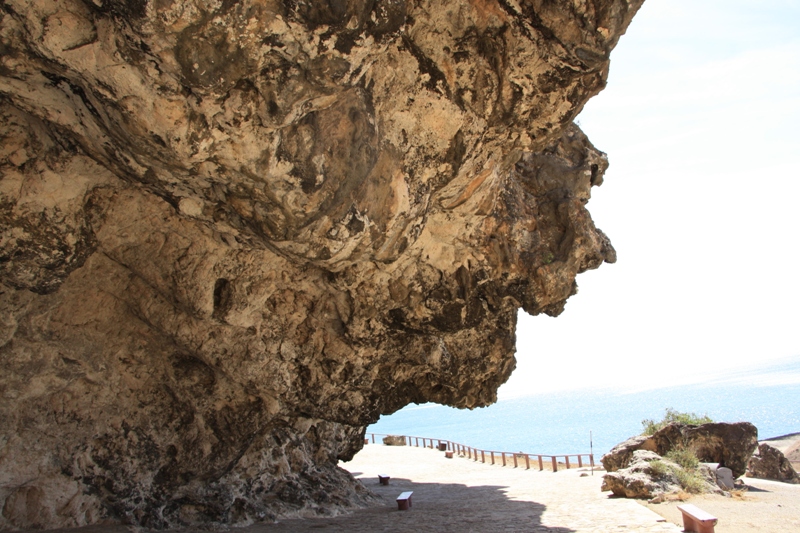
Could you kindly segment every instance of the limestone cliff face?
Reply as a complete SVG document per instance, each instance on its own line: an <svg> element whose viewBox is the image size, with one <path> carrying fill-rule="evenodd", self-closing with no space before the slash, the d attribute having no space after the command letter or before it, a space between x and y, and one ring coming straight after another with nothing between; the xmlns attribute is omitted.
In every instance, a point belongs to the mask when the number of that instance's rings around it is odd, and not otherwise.
<svg viewBox="0 0 800 533"><path fill-rule="evenodd" d="M603 88L611 50L643 0L488 0L452 1L360 0L3 0L0 15L0 366L0 528L75 526L109 519L157 528L209 522L244 523L300 512L334 512L370 497L337 463L360 449L365 425L412 402L435 402L468 408L490 404L514 367L516 312L558 314L576 289L575 274L615 259L607 238L595 228L585 206L608 163L571 121L588 98Z"/></svg>

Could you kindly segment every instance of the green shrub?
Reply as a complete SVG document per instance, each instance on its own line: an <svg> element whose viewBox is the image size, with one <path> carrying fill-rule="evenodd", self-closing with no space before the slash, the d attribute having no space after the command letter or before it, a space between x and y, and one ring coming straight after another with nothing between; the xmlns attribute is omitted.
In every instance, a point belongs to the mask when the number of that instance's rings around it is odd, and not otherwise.
<svg viewBox="0 0 800 533"><path fill-rule="evenodd" d="M660 460L655 460L650 462L649 461L649 466L653 475L661 477L665 475L670 470L667 464Z"/></svg>
<svg viewBox="0 0 800 533"><path fill-rule="evenodd" d="M675 473L679 483L683 489L687 492L695 494L699 494L706 491L706 485L702 477L697 470L676 469Z"/></svg>
<svg viewBox="0 0 800 533"><path fill-rule="evenodd" d="M643 435L651 435L671 423L678 423L696 425L714 422L711 418L706 415L700 416L694 413L683 413L671 408L666 408L664 418L660 421L655 421L651 419L642 420L643 430Z"/></svg>
<svg viewBox="0 0 800 533"><path fill-rule="evenodd" d="M687 470L696 470L699 465L699 460L695 454L691 450L684 448L674 448L666 454L665 458L672 461Z"/></svg>

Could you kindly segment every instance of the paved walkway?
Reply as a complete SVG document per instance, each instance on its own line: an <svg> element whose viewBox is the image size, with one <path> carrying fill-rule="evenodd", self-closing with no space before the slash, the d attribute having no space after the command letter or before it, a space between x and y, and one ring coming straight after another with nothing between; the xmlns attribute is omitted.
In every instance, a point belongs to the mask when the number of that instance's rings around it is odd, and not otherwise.
<svg viewBox="0 0 800 533"><path fill-rule="evenodd" d="M383 498L376 506L333 518L295 519L282 521L277 524L246 527L247 532L310 532L314 531L341 532L381 531L386 532L490 532L615 533L619 532L678 533L681 529L634 501L608 498L608 493L600 493L602 471L591 474L588 468L556 472L519 469L478 463L462 458L445 459L443 452L431 449L369 444L352 461L341 465L363 481L366 486ZM394 500L400 492L413 490L413 508L408 511L398 511ZM378 485L377 474L388 474L391 478L389 486Z"/></svg>

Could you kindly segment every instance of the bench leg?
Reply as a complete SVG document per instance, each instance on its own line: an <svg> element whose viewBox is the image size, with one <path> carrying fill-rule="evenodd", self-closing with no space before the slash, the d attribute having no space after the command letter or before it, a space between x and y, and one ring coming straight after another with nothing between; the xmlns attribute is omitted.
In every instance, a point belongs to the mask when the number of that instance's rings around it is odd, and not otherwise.
<svg viewBox="0 0 800 533"><path fill-rule="evenodd" d="M709 523L702 523L698 524L698 532L701 533L715 533L715 523L711 522L707 522Z"/></svg>
<svg viewBox="0 0 800 533"><path fill-rule="evenodd" d="M688 532L703 533L715 533L715 523L710 522L706 523L701 522L696 520L690 516L683 514L684 531Z"/></svg>

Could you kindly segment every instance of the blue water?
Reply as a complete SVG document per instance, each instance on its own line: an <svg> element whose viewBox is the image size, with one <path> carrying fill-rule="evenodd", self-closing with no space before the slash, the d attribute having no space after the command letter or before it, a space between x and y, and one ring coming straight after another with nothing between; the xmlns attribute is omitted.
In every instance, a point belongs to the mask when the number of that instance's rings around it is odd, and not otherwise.
<svg viewBox="0 0 800 533"><path fill-rule="evenodd" d="M505 400L486 408L462 410L431 404L409 406L369 427L367 432L441 438L485 450L514 451L541 454L590 453L590 431L594 454L599 455L631 436L641 433L643 419L662 419L666 408L708 416L719 422L749 421L757 426L760 439L800 432L800 383L761 385L764 380L744 380L737 382L687 385L630 393L622 393L605 390L569 391Z"/></svg>

